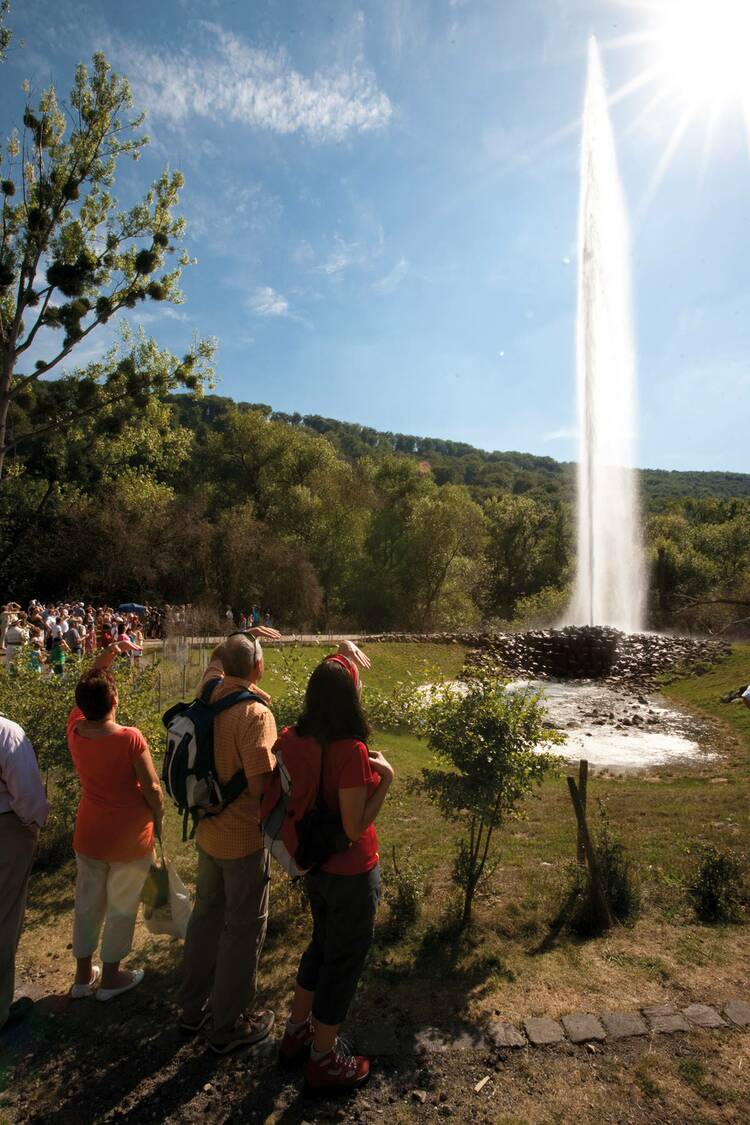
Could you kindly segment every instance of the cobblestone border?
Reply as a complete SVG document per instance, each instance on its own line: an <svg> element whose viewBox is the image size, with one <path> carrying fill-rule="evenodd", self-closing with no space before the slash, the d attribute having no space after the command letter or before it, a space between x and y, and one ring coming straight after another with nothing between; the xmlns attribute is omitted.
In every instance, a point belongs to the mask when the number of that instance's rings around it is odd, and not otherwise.
<svg viewBox="0 0 750 1125"><path fill-rule="evenodd" d="M398 1055L407 1047L422 1055L486 1048L509 1049L550 1046L567 1041L577 1046L659 1034L688 1033L697 1027L722 1030L750 1028L750 1003L738 998L718 1006L695 1003L680 1009L671 1004L645 1006L636 1010L614 1010L597 1013L575 1012L564 1015L558 1020L547 1017L529 1017L518 1023L495 1019L486 1026L465 1025L451 1029L432 1027L402 1028L399 1032L382 1024L364 1025L357 1030L355 1039L357 1050L369 1055L385 1057Z"/></svg>

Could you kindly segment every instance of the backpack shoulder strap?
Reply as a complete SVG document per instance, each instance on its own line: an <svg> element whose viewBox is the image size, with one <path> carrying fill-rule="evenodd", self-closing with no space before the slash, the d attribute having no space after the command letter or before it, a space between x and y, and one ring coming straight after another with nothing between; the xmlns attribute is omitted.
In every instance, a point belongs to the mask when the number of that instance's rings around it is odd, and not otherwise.
<svg viewBox="0 0 750 1125"><path fill-rule="evenodd" d="M182 715L192 707L195 702L199 702L206 705L210 706L210 699L213 692L217 685L221 682L221 678L215 678L207 683L198 698L190 703L182 701L175 704L166 711L162 717L162 722L165 727L169 729L170 724L177 716Z"/></svg>
<svg viewBox="0 0 750 1125"><path fill-rule="evenodd" d="M214 718L219 714L227 710L238 703L246 701L256 702L268 707L265 701L259 694L243 689L229 694L213 704L209 704ZM244 769L240 768L231 776L227 782L220 785L221 793L224 807L228 806L246 789L248 784Z"/></svg>
<svg viewBox="0 0 750 1125"><path fill-rule="evenodd" d="M261 696L249 690L244 689L229 694L211 705L214 717L238 703L247 701L260 703L267 708L267 704Z"/></svg>
<svg viewBox="0 0 750 1125"><path fill-rule="evenodd" d="M207 682L200 695L199 698L202 703L210 704L212 694L215 689L222 681L222 677L218 677Z"/></svg>

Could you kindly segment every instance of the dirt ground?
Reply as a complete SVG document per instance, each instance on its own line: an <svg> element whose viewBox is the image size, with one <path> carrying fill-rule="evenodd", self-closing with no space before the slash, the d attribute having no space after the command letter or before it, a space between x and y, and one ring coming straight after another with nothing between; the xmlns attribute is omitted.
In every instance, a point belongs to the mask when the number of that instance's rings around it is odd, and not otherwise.
<svg viewBox="0 0 750 1125"><path fill-rule="evenodd" d="M179 945L147 934L140 920L131 964L143 965L148 976L140 988L108 1005L66 998L73 963L57 913L72 906L72 882L62 903L57 878L47 900L40 885L19 961L19 978L38 1003L30 1020L0 1042L0 1121L5 1125L76 1125L114 1121L307 1123L333 1121L401 1123L447 1117L458 1121L532 1123L660 1123L750 1121L750 1029L694 1030L689 1034L626 1040L587 1047L565 1043L546 1049L498 1050L484 1038L468 1049L421 1053L414 1037L419 1021L441 1027L484 1027L490 1018L586 1010L670 1000L682 1005L699 998L719 1004L733 996L750 997L750 944L742 926L702 936L695 926L690 947L692 967L673 965L666 950L662 963L641 965L634 950L659 940L646 921L642 933L621 931L598 941L550 951L523 974L519 965L500 980L487 973L486 941L477 937L457 956L446 939L425 964L415 957L407 991L399 988L400 971L389 973L388 927L382 928L349 1025L356 1045L357 1029L387 1028L399 1035L400 1055L374 1059L371 1083L357 1095L346 1100L312 1101L303 1095L301 1076L280 1072L275 1055L280 1027L270 1042L226 1058L213 1056L201 1037L186 1038L178 1032L173 1001L179 978ZM304 938L304 920L296 918L294 899L280 896L264 956L262 1001L273 1005L282 1024L297 956ZM482 955L472 961L472 943Z"/></svg>
<svg viewBox="0 0 750 1125"><path fill-rule="evenodd" d="M407 1051L401 1058L376 1061L369 1086L345 1101L312 1101L304 1097L300 1077L283 1075L275 1065L275 1042L222 1060L211 1054L199 1039L185 1040L176 1029L168 1007L153 987L106 1006L87 1001L35 1015L3 1053L2 1064L15 1063L15 1073L0 1110L3 1121L62 1125L111 1121L308 1123L334 1121L402 1123L440 1118L491 1123L620 1123L747 1122L750 1118L750 1034L740 1031L697 1031L687 1036L632 1040L590 1049L565 1044L552 1048L504 1052L486 1047L418 1057ZM478 1093L474 1089L485 1076L489 1078Z"/></svg>

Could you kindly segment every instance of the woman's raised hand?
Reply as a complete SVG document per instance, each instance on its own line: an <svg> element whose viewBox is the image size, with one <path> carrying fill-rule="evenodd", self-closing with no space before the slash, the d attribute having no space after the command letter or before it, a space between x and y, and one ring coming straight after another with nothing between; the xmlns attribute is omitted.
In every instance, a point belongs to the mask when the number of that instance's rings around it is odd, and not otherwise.
<svg viewBox="0 0 750 1125"><path fill-rule="evenodd" d="M363 669L368 669L372 666L369 658L361 651L355 643L349 640L344 640L339 644L338 653L360 665Z"/></svg>

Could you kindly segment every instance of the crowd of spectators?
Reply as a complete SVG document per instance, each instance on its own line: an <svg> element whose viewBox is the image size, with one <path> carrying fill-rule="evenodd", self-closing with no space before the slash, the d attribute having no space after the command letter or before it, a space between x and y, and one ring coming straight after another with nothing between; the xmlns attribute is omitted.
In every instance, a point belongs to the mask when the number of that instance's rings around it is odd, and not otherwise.
<svg viewBox="0 0 750 1125"><path fill-rule="evenodd" d="M23 653L27 654L32 667L40 672L46 666L59 675L63 673L67 656L92 655L124 637L140 649L146 638L163 638L167 611L149 605L116 609L109 606L97 606L81 599L57 604L51 602L44 605L34 598L24 610L18 602L12 601L2 606L0 613L0 647L4 652L5 665L9 666Z"/></svg>

